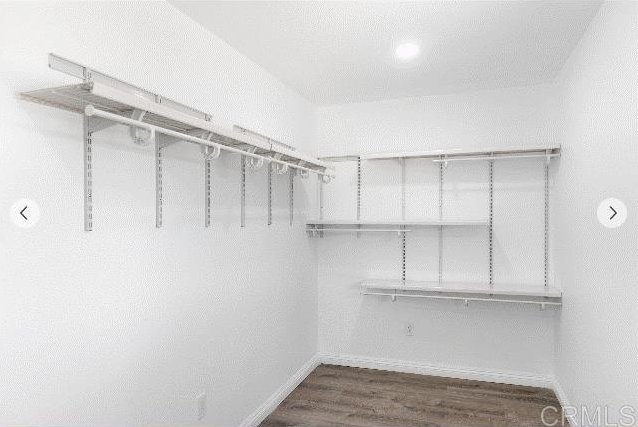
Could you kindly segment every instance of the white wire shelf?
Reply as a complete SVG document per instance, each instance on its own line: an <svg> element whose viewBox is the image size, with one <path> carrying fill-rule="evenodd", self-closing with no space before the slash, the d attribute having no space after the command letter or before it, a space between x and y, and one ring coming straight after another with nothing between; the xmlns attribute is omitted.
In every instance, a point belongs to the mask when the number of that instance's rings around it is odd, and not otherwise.
<svg viewBox="0 0 638 427"><path fill-rule="evenodd" d="M355 228L362 227L384 227L388 228L395 227L399 229L402 227L428 227L451 226L463 227L464 226L487 226L489 223L487 219L456 219L442 220L434 219L432 220L342 220L309 220L305 223L307 227L322 229L345 227Z"/></svg>
<svg viewBox="0 0 638 427"><path fill-rule="evenodd" d="M514 285L508 284L496 284L490 288L489 283L461 282L439 282L388 280L367 280L360 283L361 294L367 295L388 296L394 300L398 297L405 298L418 298L441 299L468 301L483 301L527 304L550 305L558 306L562 304L562 291L556 287Z"/></svg>
<svg viewBox="0 0 638 427"><path fill-rule="evenodd" d="M342 232L386 232L403 233L410 232L413 230L406 229L402 229L398 228L394 229L374 228L323 228L323 229L307 227L305 231L312 232L337 232L335 233Z"/></svg>
<svg viewBox="0 0 638 427"><path fill-rule="evenodd" d="M390 227L394 226L399 227L405 226L418 227L458 226L488 226L488 219L473 219L469 220L457 219L451 219L449 220L401 220L391 221L385 220L307 220L306 226L328 227L335 226L385 226Z"/></svg>
<svg viewBox="0 0 638 427"><path fill-rule="evenodd" d="M519 158L532 158L536 157L549 158L559 157L561 149L560 145L548 145L544 146L487 148L483 149L453 149L407 152L373 153L356 155L350 154L326 156L321 156L320 159L327 161L337 162L341 161L409 159L430 159L435 162L444 162L474 160L493 160Z"/></svg>
<svg viewBox="0 0 638 427"><path fill-rule="evenodd" d="M412 228L419 229L433 227L485 227L489 225L488 220L418 220L412 221L408 220L404 221L368 221L346 220L315 220L306 222L306 230L311 238L316 236L323 237L324 232L331 233L348 233L346 232L365 233L394 232L400 234L413 231Z"/></svg>
<svg viewBox="0 0 638 427"><path fill-rule="evenodd" d="M224 128L209 121L195 117L159 103L98 82L88 82L79 84L36 90L20 94L25 100L81 114L86 112L87 107L93 106L96 111L111 114L109 120L131 125L138 125L143 128L148 125L185 135L184 139L198 135L207 134L206 140L196 141L201 145L226 147L239 150L276 163L286 164L290 167L321 174L331 175L329 164L285 147L278 144L268 143L247 133ZM131 122L134 111L144 111L143 119ZM127 120L127 124L121 119Z"/></svg>
<svg viewBox="0 0 638 427"><path fill-rule="evenodd" d="M84 175L84 230L92 231L94 222L93 205L94 181L93 176L94 134L117 124L128 126L132 142L141 146L154 145L155 159L156 227L162 227L163 197L163 174L164 150L177 143L195 143L202 151L204 195L203 199L205 228L211 225L212 200L211 193L212 185L211 174L212 162L219 158L222 151L240 155L240 184L239 189L241 197L240 220L241 227L245 227L246 197L246 170L266 167L268 186L267 225L272 224L272 177L274 173L281 175L288 174L289 222L293 226L294 204L294 177L307 178L311 172L317 174L322 184L330 181L334 171L327 163L298 152L293 148L268 137L236 125L232 130L211 122L211 115L55 55L49 54L49 67L80 79L83 83L35 90L21 93L22 99L83 115Z"/></svg>

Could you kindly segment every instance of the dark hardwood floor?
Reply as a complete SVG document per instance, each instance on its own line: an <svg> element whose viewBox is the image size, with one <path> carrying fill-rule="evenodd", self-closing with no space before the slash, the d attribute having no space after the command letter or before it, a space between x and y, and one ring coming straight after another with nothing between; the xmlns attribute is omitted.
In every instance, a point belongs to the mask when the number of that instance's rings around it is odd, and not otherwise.
<svg viewBox="0 0 638 427"><path fill-rule="evenodd" d="M413 427L523 427L542 426L541 412L545 406L561 407L552 390L546 389L474 381L328 365L321 365L308 376L260 426L265 427L302 426ZM548 422L557 419L548 417Z"/></svg>

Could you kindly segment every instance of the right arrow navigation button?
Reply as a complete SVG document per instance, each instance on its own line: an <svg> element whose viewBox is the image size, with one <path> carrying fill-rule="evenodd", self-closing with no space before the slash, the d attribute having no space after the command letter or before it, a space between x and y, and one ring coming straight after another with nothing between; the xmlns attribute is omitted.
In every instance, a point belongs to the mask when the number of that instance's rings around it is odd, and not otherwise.
<svg viewBox="0 0 638 427"><path fill-rule="evenodd" d="M614 206L609 206L609 207L613 213L609 219L611 220L617 215L617 211L612 207Z"/></svg>
<svg viewBox="0 0 638 427"><path fill-rule="evenodd" d="M607 228L617 228L625 223L627 216L627 209L625 204L621 200L614 198L609 198L604 200L598 205L597 216L600 223Z"/></svg>

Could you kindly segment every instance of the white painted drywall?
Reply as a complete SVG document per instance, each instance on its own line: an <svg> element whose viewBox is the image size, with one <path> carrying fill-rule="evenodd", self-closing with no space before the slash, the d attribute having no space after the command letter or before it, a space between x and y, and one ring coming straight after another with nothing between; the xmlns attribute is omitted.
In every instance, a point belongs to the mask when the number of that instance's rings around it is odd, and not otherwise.
<svg viewBox="0 0 638 427"><path fill-rule="evenodd" d="M94 232L83 232L82 195L82 117L17 99L16 92L77 81L47 68L47 54L51 51L213 114L218 121L231 127L234 122L292 144L311 155L315 150L314 107L168 4L160 2L2 2L0 17L0 275L0 424L49 426L186 425L196 423L196 396L206 391L208 415L201 425L236 426L316 353L316 258L303 230L303 216L315 201L314 180L297 181L295 226L288 227L287 175L275 177L275 218L272 227L266 227L266 171L249 172L247 227L239 228L239 159L229 154L213 165L213 226L203 228L203 163L198 148L185 144L165 149L164 228L154 229L154 159L151 149L134 146L121 126L94 135ZM18 229L9 221L9 209L14 200L27 196L40 203L42 221L33 229Z"/></svg>
<svg viewBox="0 0 638 427"><path fill-rule="evenodd" d="M357 282L369 278L400 278L401 266L400 240L395 234L362 235L359 239L354 235L329 235L318 242L319 276L319 347L322 352L385 359L397 359L412 363L496 372L512 372L547 378L551 375L554 350L554 309L542 311L537 307L472 302L468 308L457 302L399 299L393 303L388 297L360 296ZM318 108L318 131L319 152L324 155L368 152L551 144L557 142L556 99L554 85L539 86ZM543 169L543 159L499 160L494 168L495 191L495 283L543 284ZM445 173L444 217L488 218L487 162L459 162L450 164ZM449 229L444 231L444 280L488 281L488 229ZM400 165L398 161L363 162L362 185L362 219L401 219ZM438 212L438 165L426 160L408 160L406 218L434 218ZM437 230L410 232L407 237L407 280L437 280ZM325 218L355 218L356 175L354 163L339 163L335 183L326 187ZM406 337L403 330L406 322L414 322L414 336ZM558 165L554 162L551 172L552 178Z"/></svg>
<svg viewBox="0 0 638 427"><path fill-rule="evenodd" d="M638 50L638 2L606 2L601 8L561 74L562 97L564 101L563 161L557 176L556 241L556 279L565 288L564 305L558 321L557 334L558 341L556 371L557 378L569 402L578 408L578 419L582 414L582 405L593 415L597 405L609 405L609 422L619 422L619 407L630 404L638 409L638 210ZM608 196L623 199L629 211L626 223L618 229L606 229L597 222L596 212L598 204Z"/></svg>

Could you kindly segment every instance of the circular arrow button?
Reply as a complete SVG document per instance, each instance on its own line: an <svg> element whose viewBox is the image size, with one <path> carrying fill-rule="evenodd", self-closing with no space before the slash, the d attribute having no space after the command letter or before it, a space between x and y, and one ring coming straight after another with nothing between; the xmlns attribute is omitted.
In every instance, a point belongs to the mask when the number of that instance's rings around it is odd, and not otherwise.
<svg viewBox="0 0 638 427"><path fill-rule="evenodd" d="M30 199L24 198L16 201L12 206L10 210L10 216L13 223L17 226L23 228L30 228L37 224L40 218L40 210L38 204Z"/></svg>
<svg viewBox="0 0 638 427"><path fill-rule="evenodd" d="M607 228L617 228L624 224L627 218L627 209L625 204L621 200L614 198L609 198L602 201L599 205L597 211L597 216L600 223Z"/></svg>

